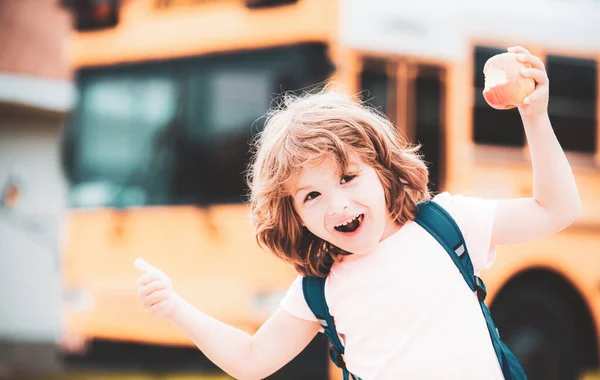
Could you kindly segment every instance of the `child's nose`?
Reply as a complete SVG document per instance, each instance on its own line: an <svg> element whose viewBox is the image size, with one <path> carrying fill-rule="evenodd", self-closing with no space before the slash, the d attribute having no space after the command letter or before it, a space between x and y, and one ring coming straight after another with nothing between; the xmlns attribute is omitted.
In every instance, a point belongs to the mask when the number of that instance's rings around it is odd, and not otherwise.
<svg viewBox="0 0 600 380"><path fill-rule="evenodd" d="M328 214L331 215L337 215L342 214L345 212L349 205L349 200L345 197L341 195L337 195L332 197L329 205Z"/></svg>

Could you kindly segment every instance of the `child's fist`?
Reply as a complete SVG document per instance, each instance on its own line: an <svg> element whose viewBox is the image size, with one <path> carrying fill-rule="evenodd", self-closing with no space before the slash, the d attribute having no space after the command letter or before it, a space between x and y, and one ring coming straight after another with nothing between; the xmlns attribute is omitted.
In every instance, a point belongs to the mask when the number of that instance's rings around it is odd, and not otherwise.
<svg viewBox="0 0 600 380"><path fill-rule="evenodd" d="M484 98L493 108L500 109L518 108L522 116L536 116L547 112L549 93L549 81L544 64L540 58L532 54L525 48L518 46L508 48L508 53L500 54L490 58L486 63L484 68L485 80Z"/></svg>
<svg viewBox="0 0 600 380"><path fill-rule="evenodd" d="M531 67L521 69L521 75L526 78L530 78L534 80L536 84L534 91L522 100L524 104L518 107L521 116L537 116L547 113L549 97L549 79L543 61L538 57L532 54L525 48L518 46L508 48L509 52L517 54L517 59L524 64Z"/></svg>
<svg viewBox="0 0 600 380"><path fill-rule="evenodd" d="M139 258L135 260L134 265L142 274L139 279L137 285L137 290L138 296L143 306L154 316L165 318L169 318L173 316L178 306L178 296L174 293L171 281L163 272L147 263L143 260Z"/></svg>
<svg viewBox="0 0 600 380"><path fill-rule="evenodd" d="M523 62L517 59L517 54L513 53L503 53L495 55L486 61L483 71L485 78L485 88L483 91L484 98L489 105L496 109L510 109L523 104L523 99L532 93L535 88L535 80L521 75L521 70L530 66Z"/></svg>

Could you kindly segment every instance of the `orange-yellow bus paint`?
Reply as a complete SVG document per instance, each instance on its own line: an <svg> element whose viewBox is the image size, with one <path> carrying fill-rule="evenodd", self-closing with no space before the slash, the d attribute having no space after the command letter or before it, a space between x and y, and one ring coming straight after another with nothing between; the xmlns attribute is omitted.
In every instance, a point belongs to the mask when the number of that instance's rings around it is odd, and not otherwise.
<svg viewBox="0 0 600 380"><path fill-rule="evenodd" d="M134 289L137 276L132 261L140 255L170 274L178 291L201 309L226 322L252 333L267 317L273 308L258 301L257 296L284 291L295 276L293 269L257 247L245 205L198 208L189 206L140 208L123 211L99 210L71 211L68 217L68 235L64 255L64 275L67 289L82 290L92 302L79 308L65 308L65 330L91 338L121 339L170 345L191 344L177 329L147 314L138 303ZM215 1L193 6L191 2L175 2L184 5L166 10L154 9L151 1L131 0L124 3L121 22L116 29L99 32L74 34L69 48L74 69L208 54L218 52L246 50L310 41L325 42L336 68L332 78L349 93L360 91L359 79L364 56L377 56L398 65L404 91L412 84L412 70L424 64L435 65L444 69L443 190L468 195L503 198L531 196L532 174L527 148L508 148L477 145L472 140L473 74L472 51L456 60L436 60L375 51L366 52L344 45L338 36L340 8L336 0L303 0L294 5L268 10L250 11L236 1ZM573 226L554 236L524 244L499 248L496 263L483 274L489 289L488 303L492 303L501 288L517 274L532 268L548 268L569 280L585 301L600 335L600 196L599 152L593 155L567 153L571 160L583 203L582 217ZM398 126L405 132L410 132L412 119L398 112ZM498 41L489 41L472 36L470 43L498 45ZM411 112L411 103L398 104L398 109ZM550 47L538 46L535 52L546 53ZM340 372L332 366L332 378L339 378ZM572 47L568 55L577 56L577 47ZM600 121L600 103L596 107Z"/></svg>

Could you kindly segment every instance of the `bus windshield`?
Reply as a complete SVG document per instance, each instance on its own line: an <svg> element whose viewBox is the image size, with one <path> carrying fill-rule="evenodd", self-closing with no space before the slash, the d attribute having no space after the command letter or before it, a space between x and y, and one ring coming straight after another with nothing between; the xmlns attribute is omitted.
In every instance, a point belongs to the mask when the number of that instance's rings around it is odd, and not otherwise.
<svg viewBox="0 0 600 380"><path fill-rule="evenodd" d="M72 208L114 207L118 208L151 205L236 203L244 201L246 190L244 175L249 157L248 153L250 138L263 127L265 112L277 103L273 100L282 92L318 90L332 71L324 44L305 44L258 51L233 53L174 60L79 70L77 79L79 94L78 105L67 128L67 153L66 171L71 183L70 199Z"/></svg>

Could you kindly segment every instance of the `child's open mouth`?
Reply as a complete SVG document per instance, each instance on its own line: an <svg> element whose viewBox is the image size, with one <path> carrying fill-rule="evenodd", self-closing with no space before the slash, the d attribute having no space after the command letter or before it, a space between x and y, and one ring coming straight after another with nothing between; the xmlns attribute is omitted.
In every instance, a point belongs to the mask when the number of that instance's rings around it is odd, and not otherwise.
<svg viewBox="0 0 600 380"><path fill-rule="evenodd" d="M360 214L350 218L342 223L333 227L337 231L345 233L350 233L356 231L362 222L364 218L364 214Z"/></svg>

